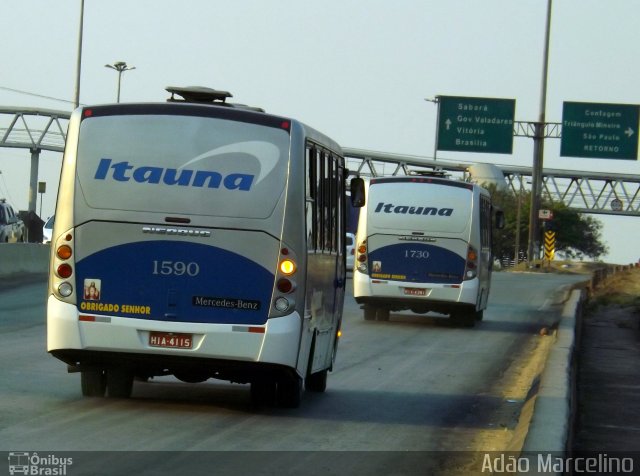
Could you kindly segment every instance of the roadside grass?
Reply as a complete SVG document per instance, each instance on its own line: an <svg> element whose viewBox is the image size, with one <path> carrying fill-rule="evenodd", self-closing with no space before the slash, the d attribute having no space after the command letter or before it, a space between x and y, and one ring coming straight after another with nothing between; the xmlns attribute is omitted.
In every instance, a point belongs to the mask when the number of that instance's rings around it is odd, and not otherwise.
<svg viewBox="0 0 640 476"><path fill-rule="evenodd" d="M594 289L589 301L588 310L594 310L600 307L610 306L619 307L634 307L636 312L640 312L640 268L633 268L631 269L618 272L610 276L602 283Z"/></svg>
<svg viewBox="0 0 640 476"><path fill-rule="evenodd" d="M629 308L633 312L640 314L640 268L633 267L610 275L593 290L585 309L588 315L604 307L621 308ZM519 272L533 272L565 274L591 274L600 269L614 266L609 264L594 262L557 261L549 262L535 261L530 268L527 263L521 263L504 271Z"/></svg>
<svg viewBox="0 0 640 476"><path fill-rule="evenodd" d="M527 262L523 262L511 268L508 268L504 271L512 271L543 272L541 273L550 272L560 274L589 274L598 269L609 266L603 263L593 262L567 261L545 261L535 260L530 267Z"/></svg>

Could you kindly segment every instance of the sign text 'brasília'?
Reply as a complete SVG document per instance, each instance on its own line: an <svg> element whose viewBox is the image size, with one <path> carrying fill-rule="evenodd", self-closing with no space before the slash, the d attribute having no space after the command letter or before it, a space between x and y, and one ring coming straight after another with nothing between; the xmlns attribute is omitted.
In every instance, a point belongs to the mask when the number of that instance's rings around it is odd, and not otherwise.
<svg viewBox="0 0 640 476"><path fill-rule="evenodd" d="M637 160L638 144L639 105L569 102L563 102L561 156L572 157Z"/></svg>
<svg viewBox="0 0 640 476"><path fill-rule="evenodd" d="M439 96L439 108L437 150L469 152L498 153L511 154L513 146L513 129L515 110L515 99L505 99L466 97Z"/></svg>

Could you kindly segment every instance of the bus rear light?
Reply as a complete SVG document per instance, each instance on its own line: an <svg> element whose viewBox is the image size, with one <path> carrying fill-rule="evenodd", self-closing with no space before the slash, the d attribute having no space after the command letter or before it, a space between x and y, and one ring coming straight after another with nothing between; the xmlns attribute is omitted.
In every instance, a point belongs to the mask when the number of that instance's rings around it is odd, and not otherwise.
<svg viewBox="0 0 640 476"><path fill-rule="evenodd" d="M357 247L356 260L357 264L356 265L356 270L364 274L368 274L367 259L368 261L367 251L368 253L367 244L367 240L362 241Z"/></svg>
<svg viewBox="0 0 640 476"><path fill-rule="evenodd" d="M72 250L70 246L68 245L62 245L57 248L56 253L57 257L61 259L65 260L69 259L72 255Z"/></svg>
<svg viewBox="0 0 640 476"><path fill-rule="evenodd" d="M467 258L465 268L464 280L468 280L473 279L477 277L478 259L478 254L475 248L468 246Z"/></svg>
<svg viewBox="0 0 640 476"><path fill-rule="evenodd" d="M285 275L291 275L295 273L296 269L296 265L294 261L290 259L284 259L280 264L279 268L281 272Z"/></svg>
<svg viewBox="0 0 640 476"><path fill-rule="evenodd" d="M285 293L286 294L291 292L296 289L295 282L294 284L291 280L284 278L281 279L277 281L277 288L281 293Z"/></svg>
<svg viewBox="0 0 640 476"><path fill-rule="evenodd" d="M57 275L62 278L65 279L71 277L73 271L72 267L68 264L67 263L63 263L58 266L57 271Z"/></svg>
<svg viewBox="0 0 640 476"><path fill-rule="evenodd" d="M73 288L71 284L67 282L62 282L58 287L58 293L63 297L70 297L73 292Z"/></svg>
<svg viewBox="0 0 640 476"><path fill-rule="evenodd" d="M286 312L289 308L289 302L286 298L282 297L279 297L275 300L274 305L275 309L280 312Z"/></svg>

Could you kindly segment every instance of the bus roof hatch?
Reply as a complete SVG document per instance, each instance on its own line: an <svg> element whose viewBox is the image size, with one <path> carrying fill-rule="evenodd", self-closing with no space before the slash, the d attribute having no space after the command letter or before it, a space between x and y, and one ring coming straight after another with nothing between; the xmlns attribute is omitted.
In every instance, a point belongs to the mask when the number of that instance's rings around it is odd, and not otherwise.
<svg viewBox="0 0 640 476"><path fill-rule="evenodd" d="M221 91L210 88L197 86L185 87L176 87L170 86L165 89L172 95L167 101L174 102L178 102L182 101L189 102L198 102L213 103L218 102L225 103L226 99L232 97L232 94L226 91ZM182 99L176 99L175 95L182 97Z"/></svg>
<svg viewBox="0 0 640 476"><path fill-rule="evenodd" d="M432 170L411 170L408 175L415 175L427 177L436 177L447 178L452 175L448 173L442 168L437 168Z"/></svg>
<svg viewBox="0 0 640 476"><path fill-rule="evenodd" d="M264 112L263 108L249 106L242 104L229 103L225 100L234 96L227 91L216 90L211 88L198 86L182 87L177 87L169 86L165 88L167 92L171 93L171 97L166 101L171 102L177 102L200 103L244 109L260 112ZM176 95L181 97L177 99Z"/></svg>

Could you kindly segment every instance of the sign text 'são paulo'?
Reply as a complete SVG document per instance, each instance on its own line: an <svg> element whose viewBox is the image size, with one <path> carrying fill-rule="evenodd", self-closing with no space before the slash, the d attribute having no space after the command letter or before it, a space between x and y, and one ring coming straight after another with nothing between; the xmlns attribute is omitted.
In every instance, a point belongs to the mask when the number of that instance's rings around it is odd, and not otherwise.
<svg viewBox="0 0 640 476"><path fill-rule="evenodd" d="M638 149L639 105L564 102L563 107L561 148L560 155L567 157L618 159L637 160Z"/></svg>

